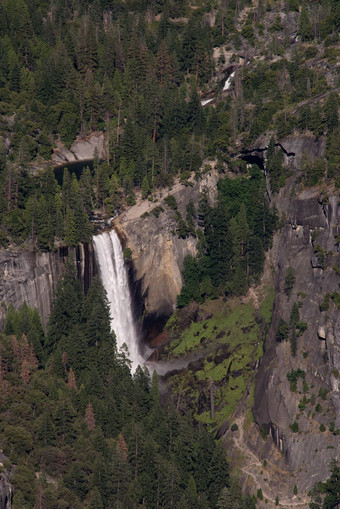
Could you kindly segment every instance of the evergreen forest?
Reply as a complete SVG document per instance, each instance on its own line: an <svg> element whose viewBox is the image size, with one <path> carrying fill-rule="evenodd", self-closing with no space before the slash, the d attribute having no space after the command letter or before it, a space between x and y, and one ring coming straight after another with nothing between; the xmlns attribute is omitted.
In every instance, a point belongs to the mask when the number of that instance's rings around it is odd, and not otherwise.
<svg viewBox="0 0 340 509"><path fill-rule="evenodd" d="M239 476L238 457L231 468L229 444L218 438L211 414L200 422L194 410L200 405L213 408L214 390L222 392L232 378L227 394L235 410L241 396L254 402L255 378L270 323L275 290L266 288L262 297L267 307L261 319L260 306L242 327L242 297L261 280L267 251L273 246L273 235L287 224L287 218L275 208L280 193L295 171L281 140L304 137L324 144L324 157L303 152L290 195L322 186L340 194L339 56L340 1L334 0L87 0L0 0L0 248L5 252L51 253L91 242L98 220L109 220L143 200L156 204L156 196L170 192L177 183L189 188L215 170L219 176L214 204L203 191L197 203L178 204L170 193L153 211L156 218L162 213L172 214L176 225L170 235L196 243L196 252L183 260L183 286L177 298L177 313L172 316L175 349L195 357L194 346L206 351L200 381L205 391L203 404L194 389L179 402L187 380L178 376L177 393L145 365L132 372L127 350L116 346L107 297L99 277L94 277L86 295L71 261L66 261L65 276L57 285L48 325L44 329L37 309L0 303L7 310L0 342L0 477L8 473L13 490L13 509L176 509L253 509L268 502ZM290 338L291 360L307 364L308 353L301 346L307 323L299 319L305 292L293 293L296 275L291 266L283 283L285 298L296 297L288 325L281 317L276 326L276 348ZM55 154L70 150L76 141L89 141L102 135L106 153L93 152L93 160L78 173L56 162ZM340 504L340 472L337 462L330 463L330 479L317 484L310 493L312 509L332 509ZM216 326L208 339L210 313L198 308L206 302L226 303L229 299L236 308L234 343ZM337 255L314 245L313 269L326 270L325 258ZM320 302L320 311L328 311L338 295L336 291ZM184 329L194 323L192 337L179 346ZM294 364L291 373L295 387L304 370ZM186 325L185 308L191 305L196 318ZM238 430L229 414L223 419L232 432ZM316 199L326 208L328 196L323 190ZM255 425L252 407L248 407L249 426ZM296 420L288 425L293 434L300 429ZM258 435L266 443L270 425ZM243 348L239 348L237 328L242 329ZM302 406L307 404L304 379ZM124 253L131 263L131 249ZM266 290L272 300L267 306Z"/></svg>
<svg viewBox="0 0 340 509"><path fill-rule="evenodd" d="M287 170L282 164L282 152L274 140L299 131L327 137L326 160L304 161L304 185L316 185L322 178L335 179L338 162L338 96L325 78L324 68L336 66L339 18L339 3L335 0L323 0L316 9L311 2L304 2L300 13L297 0L284 1L284 13L294 24L299 44L292 44L290 26L281 25L277 2L260 0L256 11L240 22L237 16L251 7L250 0L231 0L227 2L198 2L195 6L175 0L83 1L5 0L0 6L0 245L30 241L33 249L48 250L61 243L71 245L90 239L91 227L87 219L91 210L98 209L110 215L123 206L134 204L136 189L140 189L144 197L151 197L155 189L171 185L176 177L186 182L192 172L199 173L203 161L216 158L222 171L227 163L236 173L243 170L242 160L232 160L236 151L248 145L270 128L274 134L267 162L272 190L277 193L287 177ZM85 138L95 132L104 132L107 146L105 161L95 160L93 173L85 170L77 183L66 175L62 191L53 180L52 174L42 169L58 145L69 148L77 136ZM230 53L230 68L235 68L231 92L223 96L223 70L226 50ZM215 104L202 107L201 100L213 93L216 99ZM265 27L261 21L264 15L269 15L269 25Z"/></svg>
<svg viewBox="0 0 340 509"><path fill-rule="evenodd" d="M203 509L225 507L224 500L231 500L241 508L256 508L250 496L243 496L239 481L231 476L222 443L215 443L213 436L202 427L195 428L190 414L180 415L170 397L161 402L157 373L150 376L148 369L138 367L132 376L125 352L116 350L114 333L110 329L110 318L106 296L100 281L96 279L85 297L72 264L68 264L66 276L58 286L46 336L42 328L38 314L24 305L16 312L12 306L8 311L4 330L0 338L0 382L1 445L6 456L5 468L15 465L11 479L14 489L13 507L23 509L96 508L169 507L188 509L195 507Z"/></svg>

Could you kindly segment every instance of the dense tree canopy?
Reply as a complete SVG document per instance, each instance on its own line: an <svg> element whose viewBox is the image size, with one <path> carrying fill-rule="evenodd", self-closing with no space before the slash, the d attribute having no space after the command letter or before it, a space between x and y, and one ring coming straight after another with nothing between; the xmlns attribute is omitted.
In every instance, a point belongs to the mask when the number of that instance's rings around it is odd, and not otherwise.
<svg viewBox="0 0 340 509"><path fill-rule="evenodd" d="M151 378L147 368L138 367L132 376L124 353L116 351L114 334L110 332L110 319L105 293L99 280L95 280L86 297L81 291L70 263L65 278L58 287L48 328L48 335L44 335L37 313L24 305L16 312L12 307L8 310L4 333L0 337L0 380L1 386L0 409L1 418L0 445L11 462L16 464L12 480L14 487L13 508L18 509L40 507L105 508L114 507L129 508L143 504L149 507L195 507L205 509L221 507L220 494L230 487L229 470L223 447L216 445L211 435L202 427L195 428L191 415L183 416L176 410L170 398L164 407L160 405L158 377L155 371ZM244 500L239 493L237 500Z"/></svg>
<svg viewBox="0 0 340 509"><path fill-rule="evenodd" d="M264 252L270 246L272 235L275 229L277 220L275 211L271 210L264 195L264 178L259 169L255 166L251 171L249 176L236 179L224 178L219 183L218 203L213 207L209 207L206 200L202 200L200 208L200 216L204 223L204 235L200 235L199 249L200 253L196 259L189 255L185 260L183 274L185 283L178 298L178 305L181 307L193 300L199 302L208 296L213 297L220 294L229 295L243 295L250 284L258 279L262 272L264 261Z"/></svg>
<svg viewBox="0 0 340 509"><path fill-rule="evenodd" d="M55 240L70 245L89 238L91 231L86 218L90 210L97 206L110 215L123 202L134 204L134 189L141 186L145 198L157 187L170 185L176 175L186 179L193 170L197 172L205 157L228 161L237 141L246 145L271 127L279 138L298 130L311 130L316 136L327 135L330 139L327 149L328 169L321 165L306 174L306 185L312 185L323 177L336 177L337 138L339 101L325 77L321 66L312 65L315 57L324 59L326 67L335 61L339 19L339 3L335 0L323 0L316 11L312 1L304 2L298 15L295 2L286 2L284 16L289 13L294 20L299 39L290 42L275 1L270 6L277 16L266 19L267 36L264 42L263 4L238 23L240 12L252 3L248 0L203 3L196 6L175 0L146 2L93 0L79 3L58 1L6 0L0 8L0 242L4 244L31 238L32 247L45 250L53 248ZM86 136L94 131L104 131L107 143L106 164L95 164L94 175L84 174L78 185L68 182L74 200L67 201L61 192L51 184L46 194L41 190L43 175L27 178L43 159L49 159L53 148L61 140L68 148L77 135ZM221 69L226 65L224 49L233 54L228 65L233 66L252 47L257 48L266 42L267 59L255 59L237 69L228 96L220 96ZM273 150L268 158L268 168L274 193L284 182L286 173L279 150ZM201 106L201 95L213 90L216 98L215 105ZM48 226L40 220L48 214Z"/></svg>

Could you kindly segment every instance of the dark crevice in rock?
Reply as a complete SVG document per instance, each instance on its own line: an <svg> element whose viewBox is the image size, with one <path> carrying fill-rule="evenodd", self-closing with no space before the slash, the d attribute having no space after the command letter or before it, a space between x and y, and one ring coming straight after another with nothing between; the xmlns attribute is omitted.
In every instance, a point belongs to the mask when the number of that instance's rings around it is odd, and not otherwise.
<svg viewBox="0 0 340 509"><path fill-rule="evenodd" d="M263 158L260 157L256 155L252 155L251 154L247 155L243 155L239 158L252 165L255 164L262 170L265 170L264 162Z"/></svg>
<svg viewBox="0 0 340 509"><path fill-rule="evenodd" d="M282 151L286 154L287 157L295 157L295 152L288 152L281 143L275 143L275 147L280 147Z"/></svg>

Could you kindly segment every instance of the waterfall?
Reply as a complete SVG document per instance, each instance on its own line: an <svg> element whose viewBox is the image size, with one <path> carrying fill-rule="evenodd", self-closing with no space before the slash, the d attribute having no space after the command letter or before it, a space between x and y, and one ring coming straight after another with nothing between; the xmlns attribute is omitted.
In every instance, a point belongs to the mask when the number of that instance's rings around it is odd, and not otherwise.
<svg viewBox="0 0 340 509"><path fill-rule="evenodd" d="M131 297L129 288L127 272L120 240L116 232L113 230L93 237L93 242L96 259L98 263L100 277L107 294L109 302L111 317L111 327L116 335L118 349L125 343L128 348L129 353L129 357L132 362L132 370L134 371L139 364L143 364L143 359L139 352L137 331L134 323L131 302Z"/></svg>
<svg viewBox="0 0 340 509"><path fill-rule="evenodd" d="M228 90L231 86L231 83L233 78L235 74L235 70L234 73L233 71L225 82L223 89L223 91L224 91Z"/></svg>

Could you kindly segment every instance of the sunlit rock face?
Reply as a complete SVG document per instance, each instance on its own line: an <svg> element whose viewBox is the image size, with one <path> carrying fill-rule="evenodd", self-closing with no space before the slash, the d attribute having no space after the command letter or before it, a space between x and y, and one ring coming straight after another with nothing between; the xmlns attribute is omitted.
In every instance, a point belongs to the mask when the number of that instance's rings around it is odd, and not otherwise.
<svg viewBox="0 0 340 509"><path fill-rule="evenodd" d="M175 198L182 217L186 219L186 207L191 199L196 207L196 215L198 210L198 204L203 191L205 192L210 202L214 202L216 195L219 176L215 170L211 170L198 182L193 181L191 186L176 184L170 192L164 192L159 195L156 203L145 200L138 201L136 205L115 219L115 225L126 245L132 250L133 276L134 282L139 285L146 315L152 315L156 318L162 316L169 316L175 309L177 297L182 287L183 282L181 272L185 256L189 254L196 255L197 238L190 236L180 239L176 233L178 226L175 212L166 205L164 198L171 193ZM152 211L157 207L162 207L158 214Z"/></svg>
<svg viewBox="0 0 340 509"><path fill-rule="evenodd" d="M95 156L101 159L106 159L107 155L107 146L105 138L105 134L101 132L102 133L94 133L84 138L79 137L74 141L69 149L65 148L64 146L60 146L55 149L52 156L52 161L55 166L64 164L70 162L93 160Z"/></svg>

